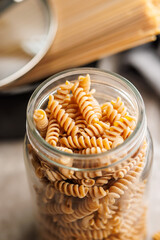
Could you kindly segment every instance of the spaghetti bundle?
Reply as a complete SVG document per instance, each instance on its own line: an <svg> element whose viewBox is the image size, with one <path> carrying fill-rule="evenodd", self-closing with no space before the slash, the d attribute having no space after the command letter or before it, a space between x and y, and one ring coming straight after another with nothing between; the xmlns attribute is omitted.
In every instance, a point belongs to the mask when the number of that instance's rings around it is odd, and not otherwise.
<svg viewBox="0 0 160 240"><path fill-rule="evenodd" d="M66 1L60 0L50 0L50 4L55 8L58 19L58 29L55 40L47 54L37 66L33 70L22 79L23 82L37 80L64 69L83 65L100 58L106 56L119 52L156 39L156 35L160 32L160 4L158 0L136 0L132 1L124 0L94 0L90 1L80 0L70 0Z"/></svg>

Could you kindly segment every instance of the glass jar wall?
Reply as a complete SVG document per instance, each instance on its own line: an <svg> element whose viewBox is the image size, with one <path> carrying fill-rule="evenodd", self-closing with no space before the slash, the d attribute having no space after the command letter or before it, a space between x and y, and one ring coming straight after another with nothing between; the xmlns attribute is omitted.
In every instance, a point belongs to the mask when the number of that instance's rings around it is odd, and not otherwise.
<svg viewBox="0 0 160 240"><path fill-rule="evenodd" d="M27 131L25 139L24 150L25 162L34 203L35 207L36 220L39 236L44 240L52 239L67 240L93 239L124 240L144 240L146 237L147 193L148 179L152 163L152 142L147 127L144 104L142 99L139 93L131 83L122 77L116 74L90 68L82 68L68 70L53 76L38 87L31 97L27 109ZM136 117L137 123L133 132L123 143L112 149L102 153L85 155L76 153L64 152L48 144L40 135L35 126L33 119L34 110L39 108L46 109L48 98L50 94L55 94L60 84L63 84L66 80L74 82L80 75L85 75L89 74L91 78L91 88L96 89L95 97L98 101L101 104L107 101L115 100L119 95L131 115Z"/></svg>

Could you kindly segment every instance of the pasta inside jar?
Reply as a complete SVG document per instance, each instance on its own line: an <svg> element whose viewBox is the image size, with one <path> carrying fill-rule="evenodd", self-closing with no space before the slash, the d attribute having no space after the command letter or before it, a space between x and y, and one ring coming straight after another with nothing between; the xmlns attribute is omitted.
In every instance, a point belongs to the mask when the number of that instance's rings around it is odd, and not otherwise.
<svg viewBox="0 0 160 240"><path fill-rule="evenodd" d="M99 240L105 239L112 240L144 240L146 236L146 225L147 205L146 192L149 174L152 162L152 143L149 132L147 131L144 105L141 96L132 84L118 75L94 69L81 68L55 75L36 90L28 104L27 135L25 142L25 158L30 183L34 197L35 209L39 235L45 240L51 239L68 240L92 239Z"/></svg>

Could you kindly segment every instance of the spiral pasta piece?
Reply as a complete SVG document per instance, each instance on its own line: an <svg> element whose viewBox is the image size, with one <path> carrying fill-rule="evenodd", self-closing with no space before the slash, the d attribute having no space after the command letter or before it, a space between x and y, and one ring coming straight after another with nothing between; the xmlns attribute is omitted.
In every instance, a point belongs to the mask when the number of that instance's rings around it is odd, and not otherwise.
<svg viewBox="0 0 160 240"><path fill-rule="evenodd" d="M63 147L55 147L58 149L65 152L69 153L73 153L73 151L71 149Z"/></svg>
<svg viewBox="0 0 160 240"><path fill-rule="evenodd" d="M118 179L109 189L109 191L107 195L108 197L109 203L114 204L117 198L118 199L122 196L120 195L124 195L125 191L128 190L129 186L131 186L133 182L137 181L138 177L138 173L134 171L130 171L123 179Z"/></svg>
<svg viewBox="0 0 160 240"><path fill-rule="evenodd" d="M106 229L98 230L80 230L65 228L60 228L59 230L60 234L64 237L67 236L71 237L75 237L77 238L78 236L86 239L89 240L98 240L96 239L100 240L104 239L104 238L109 236L111 231Z"/></svg>
<svg viewBox="0 0 160 240"><path fill-rule="evenodd" d="M91 83L90 75L88 74L85 76L79 76L78 79L79 83L79 87L83 88L84 92L88 93L90 89Z"/></svg>
<svg viewBox="0 0 160 240"><path fill-rule="evenodd" d="M101 186L108 183L108 182L112 177L112 173L111 175L99 177L95 180L95 185L97 186Z"/></svg>
<svg viewBox="0 0 160 240"><path fill-rule="evenodd" d="M68 113L68 116L73 119L74 119L79 116L81 115L79 108L77 103L69 103L67 107L65 108L65 112Z"/></svg>
<svg viewBox="0 0 160 240"><path fill-rule="evenodd" d="M55 189L54 189L52 184L50 182L49 185L48 183L45 191L45 194L46 198L50 200L53 199L53 198L55 194Z"/></svg>
<svg viewBox="0 0 160 240"><path fill-rule="evenodd" d="M87 127L87 124L86 119L85 121L82 115L80 115L75 118L75 123L77 127L78 127L81 133L84 132L80 130L82 130Z"/></svg>
<svg viewBox="0 0 160 240"><path fill-rule="evenodd" d="M123 130L121 134L125 140L131 133L132 133L136 125L136 121L135 117L134 117L127 115L124 117L122 117L118 120L114 122L114 126L117 127L121 128Z"/></svg>
<svg viewBox="0 0 160 240"><path fill-rule="evenodd" d="M102 112L102 116L101 121L105 122L108 121L112 124L116 121L120 119L121 115L119 114L117 110L114 109L112 104L109 102L106 103L101 106Z"/></svg>
<svg viewBox="0 0 160 240"><path fill-rule="evenodd" d="M46 169L45 173L47 178L50 182L53 182L62 180L66 180L67 178L61 174L57 172L53 171L49 169Z"/></svg>
<svg viewBox="0 0 160 240"><path fill-rule="evenodd" d="M73 90L72 88L73 95L74 97L85 120L90 124L94 122L98 122L99 119L98 118L96 114L93 110L92 103L89 101L88 100L87 94L84 92L83 88L81 88L80 89L79 84L77 81L74 85Z"/></svg>
<svg viewBox="0 0 160 240"><path fill-rule="evenodd" d="M132 158L128 159L128 163L123 167L114 172L113 177L116 179L120 178L124 178L125 175L132 169L136 166L138 166L138 164L142 161L143 161L142 153L141 152L134 158Z"/></svg>
<svg viewBox="0 0 160 240"><path fill-rule="evenodd" d="M95 98L90 94L88 94L87 97L88 97L88 101L91 102L93 109L93 110L96 114L99 120L102 116L102 113L101 108L99 104Z"/></svg>
<svg viewBox="0 0 160 240"><path fill-rule="evenodd" d="M104 125L102 125L102 124L98 122L99 123L95 123L88 125L85 129L84 127L84 132L81 132L81 134L85 137L89 136L90 137L99 137L103 135L104 131ZM106 125L105 129L110 128L108 127L110 126Z"/></svg>
<svg viewBox="0 0 160 240"><path fill-rule="evenodd" d="M87 230L89 227L90 226L92 225L94 214L90 214L92 215L89 215L83 218L73 222L60 222L60 224L58 224L66 228L81 230Z"/></svg>
<svg viewBox="0 0 160 240"><path fill-rule="evenodd" d="M61 181L55 181L53 184L54 188L64 194L68 196L78 197L80 198L84 198L87 194L89 189L83 185L73 184L67 183L69 182Z"/></svg>
<svg viewBox="0 0 160 240"><path fill-rule="evenodd" d="M63 217L62 222L68 222L66 223L77 221L75 220L81 219L95 212L99 207L99 203L98 199L94 200L93 200L90 198L85 198L81 200L74 210L74 213L70 214L64 214Z"/></svg>
<svg viewBox="0 0 160 240"><path fill-rule="evenodd" d="M67 133L69 135L73 136L77 134L78 130L79 130L77 126L75 126L75 124L74 120L69 117L67 113L66 114L64 109L60 109L63 107L60 105L59 105L58 101L54 100L53 96L51 94L49 97L48 107L51 111L51 114L53 114L53 116L57 121L60 125L60 126L64 128L64 129Z"/></svg>
<svg viewBox="0 0 160 240"><path fill-rule="evenodd" d="M90 188L87 195L92 198L97 199L99 199L105 197L107 193L103 188L104 187L93 186L95 187Z"/></svg>
<svg viewBox="0 0 160 240"><path fill-rule="evenodd" d="M104 148L97 147L93 147L91 148L87 148L79 151L78 153L81 154L95 154L104 152L108 151Z"/></svg>
<svg viewBox="0 0 160 240"><path fill-rule="evenodd" d="M40 133L43 138L45 136L48 125L48 120L47 115L45 111L41 109L36 109L34 112L33 118L35 122L36 126L36 127Z"/></svg>
<svg viewBox="0 0 160 240"><path fill-rule="evenodd" d="M79 136L81 137L76 136L72 137L70 136L66 138L66 137L61 138L60 142L65 146L69 148L81 149L85 148L100 147L101 149L104 148L107 150L111 149L110 148L111 142L109 142L107 138L102 139L101 137L97 139L98 138L92 137L93 138L87 137Z"/></svg>
<svg viewBox="0 0 160 240"><path fill-rule="evenodd" d="M50 144L53 146L56 146L57 145L60 129L58 128L60 128L58 123L57 123L56 119L52 118L50 118L49 121L47 131L45 140Z"/></svg>
<svg viewBox="0 0 160 240"><path fill-rule="evenodd" d="M73 199L69 198L67 199L61 203L50 202L45 204L45 205L41 207L41 211L46 214L47 213L52 215L59 214L73 214L74 211L72 207L72 200Z"/></svg>
<svg viewBox="0 0 160 240"><path fill-rule="evenodd" d="M121 114L122 118L123 117L127 114L127 109L124 104L124 101L123 103L121 97L117 97L116 101L113 101L112 99L111 104L113 105L114 109L116 109L119 114Z"/></svg>
<svg viewBox="0 0 160 240"><path fill-rule="evenodd" d="M65 84L61 85L59 89L58 88L57 93L54 94L54 99L58 101L63 107L68 105L69 101L70 101L70 97L68 97L69 94L73 86L73 83L72 83L68 81L66 81Z"/></svg>

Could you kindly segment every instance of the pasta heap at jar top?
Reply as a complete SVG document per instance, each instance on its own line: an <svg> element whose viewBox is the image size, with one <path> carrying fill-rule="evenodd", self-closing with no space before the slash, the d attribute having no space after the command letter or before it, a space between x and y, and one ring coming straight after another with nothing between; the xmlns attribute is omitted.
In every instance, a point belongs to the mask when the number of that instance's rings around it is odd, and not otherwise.
<svg viewBox="0 0 160 240"><path fill-rule="evenodd" d="M84 239L135 240L139 240L144 239L146 232L145 226L146 212L146 207L143 201L143 197L146 184L146 179L142 180L141 177L145 162L146 150L146 143L145 139L136 153L125 161L121 162L110 168L94 171L75 171L49 164L42 159L32 150L29 151L32 156L32 163L37 177L43 185L41 187L35 186L35 191L37 195L38 217L41 227L41 236L45 239L75 239L80 240ZM132 133L136 126L136 118L130 115L126 107L119 96L118 98L100 105L94 97L95 89L90 89L91 83L89 74L85 76L79 76L78 80L73 83L68 81L64 84L59 86L59 88L55 94L49 96L47 107L44 109L36 109L33 116L36 127L40 134L49 144L58 149L67 153L86 154L96 154L108 151L123 143ZM73 159L69 157L59 159L59 163L65 166L74 167ZM89 168L91 163L84 159L75 167L85 168ZM97 158L97 161L93 163L94 167L100 167L103 163L103 158ZM109 165L114 161L105 163ZM118 161L115 157L114 163ZM55 158L51 160L57 161Z"/></svg>

